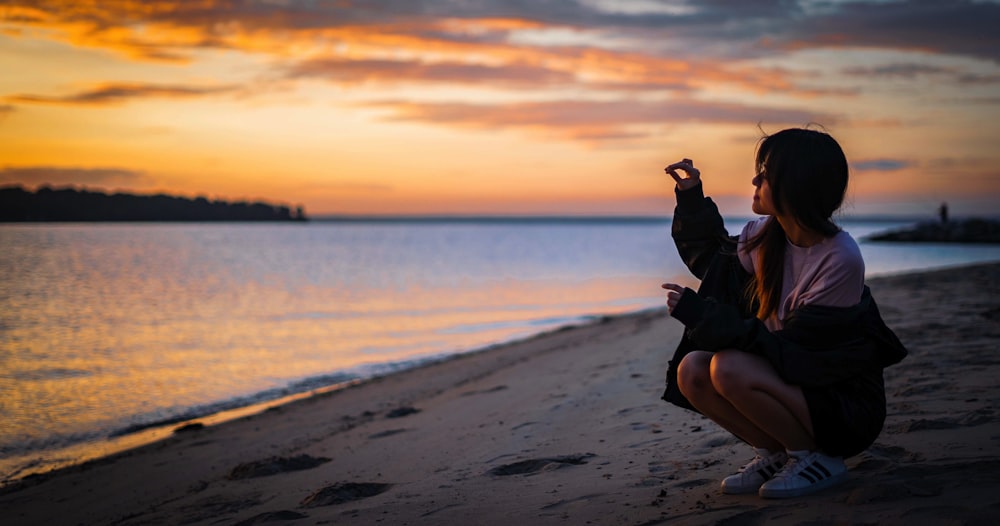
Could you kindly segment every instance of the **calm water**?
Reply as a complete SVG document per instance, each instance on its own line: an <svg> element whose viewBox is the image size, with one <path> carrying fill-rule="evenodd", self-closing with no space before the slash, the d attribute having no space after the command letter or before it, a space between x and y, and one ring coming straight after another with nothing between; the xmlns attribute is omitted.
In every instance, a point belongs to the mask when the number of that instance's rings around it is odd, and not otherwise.
<svg viewBox="0 0 1000 526"><path fill-rule="evenodd" d="M181 420L409 366L421 360L482 347L597 316L661 306L660 283L667 279L693 284L672 246L667 222L594 222L211 224L53 224L0 226L0 465L0 481L107 451L109 435L122 447L145 439L131 432L150 424ZM1000 247L861 243L871 275L1000 259ZM856 239L900 224L844 222ZM744 221L731 221L730 230L736 233Z"/></svg>

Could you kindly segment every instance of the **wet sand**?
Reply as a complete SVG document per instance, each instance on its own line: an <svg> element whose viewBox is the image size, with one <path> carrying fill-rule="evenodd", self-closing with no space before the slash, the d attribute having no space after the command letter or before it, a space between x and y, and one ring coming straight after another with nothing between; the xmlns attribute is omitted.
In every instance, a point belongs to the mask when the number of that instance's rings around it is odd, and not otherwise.
<svg viewBox="0 0 1000 526"><path fill-rule="evenodd" d="M554 332L290 403L252 416L214 426L187 428L160 442L89 463L30 478L0 490L2 524L575 524L1000 524L1000 263L874 279L869 282L886 320L910 350L910 357L886 371L889 416L881 436L869 450L847 461L851 474L844 484L805 498L778 501L720 494L717 484L751 457L750 450L707 419L660 401L665 368L683 328L662 311L638 313Z"/></svg>

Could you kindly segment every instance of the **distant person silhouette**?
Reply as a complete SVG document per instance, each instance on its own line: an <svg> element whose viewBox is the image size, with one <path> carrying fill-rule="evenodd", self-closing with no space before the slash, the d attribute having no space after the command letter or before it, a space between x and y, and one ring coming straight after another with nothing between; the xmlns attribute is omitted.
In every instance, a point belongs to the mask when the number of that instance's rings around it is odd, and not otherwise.
<svg viewBox="0 0 1000 526"><path fill-rule="evenodd" d="M946 202L942 202L938 210L941 223L944 224L948 223L948 206Z"/></svg>

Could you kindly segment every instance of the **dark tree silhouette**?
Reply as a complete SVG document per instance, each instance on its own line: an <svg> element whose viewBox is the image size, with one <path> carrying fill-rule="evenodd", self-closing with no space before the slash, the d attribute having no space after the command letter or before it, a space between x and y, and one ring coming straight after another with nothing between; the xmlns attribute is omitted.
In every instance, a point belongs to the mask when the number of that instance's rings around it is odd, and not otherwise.
<svg viewBox="0 0 1000 526"><path fill-rule="evenodd" d="M293 214L289 207L257 202L252 203L242 202L210 201L202 196L194 199L163 194L151 195L140 195L121 193L109 194L71 188L54 189L47 186L40 187L34 193L19 185L0 187L0 222L82 221L272 221L307 220L300 205Z"/></svg>

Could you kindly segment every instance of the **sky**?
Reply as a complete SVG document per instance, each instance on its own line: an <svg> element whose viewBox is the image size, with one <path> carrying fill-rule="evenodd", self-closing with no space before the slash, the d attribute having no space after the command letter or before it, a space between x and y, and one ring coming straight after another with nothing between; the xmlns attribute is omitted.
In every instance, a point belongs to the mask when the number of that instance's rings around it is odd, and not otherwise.
<svg viewBox="0 0 1000 526"><path fill-rule="evenodd" d="M754 149L762 134L805 125L828 131L843 145L852 169L845 215L931 215L946 201L954 216L1000 213L1000 1L947 0L659 0L357 0L0 0L0 185L50 186L264 201L304 207L308 215L671 215L674 184L662 167L686 156L701 169L705 189L728 215L750 215Z"/></svg>

